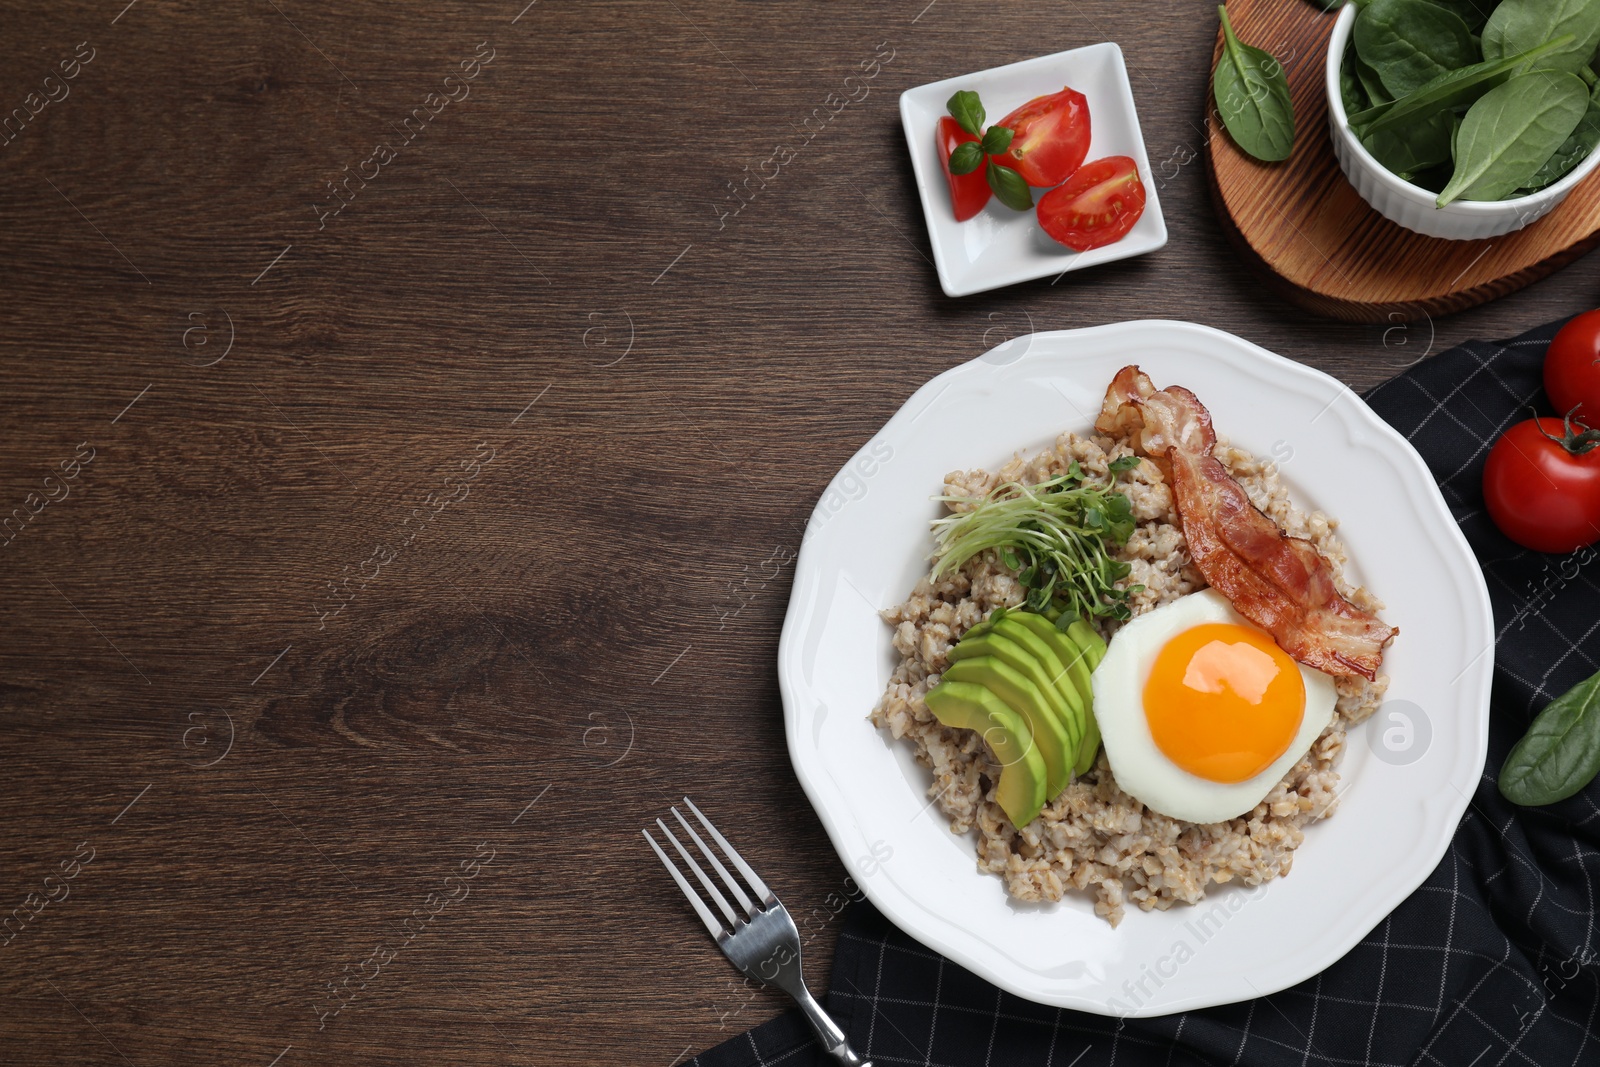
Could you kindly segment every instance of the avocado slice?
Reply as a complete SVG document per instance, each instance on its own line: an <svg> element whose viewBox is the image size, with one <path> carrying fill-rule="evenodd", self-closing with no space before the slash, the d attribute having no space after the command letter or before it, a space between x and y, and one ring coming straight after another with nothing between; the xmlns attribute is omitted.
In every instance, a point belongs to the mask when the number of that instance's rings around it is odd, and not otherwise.
<svg viewBox="0 0 1600 1067"><path fill-rule="evenodd" d="M1027 612L1010 612L994 624L994 632L1005 636L1028 649L1044 666L1051 678L1053 687L1075 710L1079 741L1073 771L1076 776L1085 773L1093 763L1100 741L1100 735L1092 714L1092 691L1089 686L1089 675L1081 653L1071 641L1043 616Z"/></svg>
<svg viewBox="0 0 1600 1067"><path fill-rule="evenodd" d="M1071 667L1078 657L1076 648L1063 637L1057 641L1054 627L1044 617L1024 612L1011 612L995 624L995 631L1020 644L1041 661L1050 677L1052 686L1062 694L1064 700L1074 707L1080 717L1086 714L1088 707L1085 690L1078 687ZM1087 680L1087 671L1083 675Z"/></svg>
<svg viewBox="0 0 1600 1067"><path fill-rule="evenodd" d="M1080 647L1085 649L1085 656L1091 675L1103 659L1107 650L1106 642L1082 619L1070 623L1066 634ZM1077 775L1083 775L1093 765L1101 740L1100 733L1092 707L1092 690L1086 690L1086 703L1090 706L1087 718L1087 729L1078 765L1073 772Z"/></svg>
<svg viewBox="0 0 1600 1067"><path fill-rule="evenodd" d="M1082 777L1094 765L1102 740L1096 719L1091 712L1087 722L1087 732L1083 743L1077 754L1077 761L1073 771L1075 777Z"/></svg>
<svg viewBox="0 0 1600 1067"><path fill-rule="evenodd" d="M1075 775L1083 775L1093 765L1100 743L1100 733L1093 712L1093 700L1090 674L1106 651L1104 643L1088 624L1080 619L1073 620L1064 630L1041 615L1024 612L1011 612L1000 621L1003 626L1007 619L1026 627L1051 648L1066 667L1066 676L1062 688L1076 690L1082 697L1085 727L1074 770Z"/></svg>
<svg viewBox="0 0 1600 1067"><path fill-rule="evenodd" d="M1106 653L1106 644L1087 623L1080 619L1071 621L1063 635L1081 651L1081 663L1092 673ZM1086 724L1086 733L1074 774L1081 775L1093 766L1101 740L1101 736L1093 709L1093 688L1084 688L1085 699L1089 709Z"/></svg>
<svg viewBox="0 0 1600 1067"><path fill-rule="evenodd" d="M1023 718L1046 765L1046 799L1053 799L1070 781L1081 744L1073 745L1062 722L1034 682L996 657L981 656L960 659L943 673L943 681L968 682L983 686Z"/></svg>
<svg viewBox="0 0 1600 1067"><path fill-rule="evenodd" d="M1036 817L1044 805L1047 776L1045 761L1021 717L985 687L968 682L947 681L928 692L924 698L929 709L946 726L976 730L982 734L1003 767L996 791L996 799L1016 827L1024 827Z"/></svg>
<svg viewBox="0 0 1600 1067"><path fill-rule="evenodd" d="M1084 650L1067 634L1044 616L1026 612L1009 613L1005 618L1026 627L1049 646L1066 669L1072 685L1080 694L1090 694L1090 670Z"/></svg>
<svg viewBox="0 0 1600 1067"><path fill-rule="evenodd" d="M1103 659L1107 650L1106 643L1088 623L1081 619L1075 619L1069 625L1066 632L1080 648L1087 650L1089 672L1092 673Z"/></svg>
<svg viewBox="0 0 1600 1067"><path fill-rule="evenodd" d="M1068 751L1081 747L1085 729L1085 713L1083 701L1070 687L1059 683L1064 670L1046 646L1024 629L1021 639L1014 639L989 628L982 633L975 626L947 654L952 663L969 658L988 656L995 658L1032 681L1047 701L1069 735Z"/></svg>

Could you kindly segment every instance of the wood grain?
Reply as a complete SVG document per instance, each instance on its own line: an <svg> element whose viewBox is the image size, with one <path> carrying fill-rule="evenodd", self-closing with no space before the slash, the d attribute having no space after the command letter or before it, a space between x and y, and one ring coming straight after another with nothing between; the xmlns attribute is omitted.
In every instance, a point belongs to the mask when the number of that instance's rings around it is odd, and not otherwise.
<svg viewBox="0 0 1600 1067"><path fill-rule="evenodd" d="M921 383L1015 333L1153 316L1203 321L1366 386L1459 339L1505 335L1594 303L1592 279L1576 269L1453 320L1382 329L1313 319L1268 293L1230 251L1210 208L1200 160L1212 19L1092 0L1032 11L994 2L811 7L716 0L393 4L68 2L7 13L0 107L18 106L86 39L96 54L0 155L0 517L37 511L0 545L0 915L39 909L0 949L0 1062L36 1065L671 1064L781 1009L776 995L745 993L640 840L640 830L686 792L706 808L803 920L808 972L823 986L834 940L828 900L847 876L796 783L785 749L773 660L804 520L831 476ZM898 92L925 81L1109 38L1122 43L1172 238L1159 254L959 301L939 295L895 109ZM894 50L862 100L835 114L725 221L716 209L885 42ZM487 40L496 56L376 173L366 162L398 129ZM461 863L495 855L416 937L404 920L457 891ZM340 213L318 226L330 182L364 170ZM335 1016L328 988L366 970L370 980Z"/></svg>
<svg viewBox="0 0 1600 1067"><path fill-rule="evenodd" d="M1370 208L1344 176L1331 146L1324 76L1328 39L1336 16L1308 3L1282 3L1275 0L1235 0L1228 10L1239 37L1282 58L1294 104L1297 128L1295 151L1283 164L1264 164L1244 154L1227 135L1212 102L1207 115L1208 170L1216 210L1231 244L1281 296L1315 313L1352 321L1390 324L1459 311L1511 293L1563 267L1600 243L1600 180L1585 180L1545 217L1519 231L1485 240L1453 241L1420 235L1396 225ZM1222 53L1219 33L1212 65Z"/></svg>

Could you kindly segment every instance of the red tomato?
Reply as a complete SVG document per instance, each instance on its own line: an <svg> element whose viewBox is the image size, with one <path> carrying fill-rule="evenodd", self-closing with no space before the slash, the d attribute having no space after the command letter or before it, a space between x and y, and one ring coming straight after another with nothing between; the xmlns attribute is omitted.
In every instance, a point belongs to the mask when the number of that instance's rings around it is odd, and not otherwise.
<svg viewBox="0 0 1600 1067"><path fill-rule="evenodd" d="M937 137L942 168L949 183L956 221L965 221L979 213L990 199L991 191L985 176L986 167L982 164L966 175L955 175L949 171L949 157L956 147L963 143L982 140L965 131L951 116L942 116L939 122Z"/></svg>
<svg viewBox="0 0 1600 1067"><path fill-rule="evenodd" d="M1044 194L1035 207L1041 226L1055 240L1077 251L1085 251L1115 242L1127 234L1142 214L1147 197L1134 160L1125 156L1112 156L1093 161L1079 168L1065 184Z"/></svg>
<svg viewBox="0 0 1600 1067"><path fill-rule="evenodd" d="M1581 404L1577 417L1592 426L1600 426L1600 310L1582 313L1562 327L1548 348L1543 370L1545 389L1559 415L1565 415Z"/></svg>
<svg viewBox="0 0 1600 1067"><path fill-rule="evenodd" d="M1091 137L1090 117L1086 97L1074 90L1065 87L1061 92L1036 98L1013 111L997 124L1013 130L1014 138L1006 151L994 158L1016 170L1031 186L1052 187L1066 181L1078 168L1086 157Z"/></svg>
<svg viewBox="0 0 1600 1067"><path fill-rule="evenodd" d="M1600 441L1591 436L1585 452L1581 426L1573 427L1557 418L1528 419L1510 428L1491 449L1484 471L1484 492L1489 513L1500 530L1517 543L1537 551L1553 553L1571 552L1600 540Z"/></svg>

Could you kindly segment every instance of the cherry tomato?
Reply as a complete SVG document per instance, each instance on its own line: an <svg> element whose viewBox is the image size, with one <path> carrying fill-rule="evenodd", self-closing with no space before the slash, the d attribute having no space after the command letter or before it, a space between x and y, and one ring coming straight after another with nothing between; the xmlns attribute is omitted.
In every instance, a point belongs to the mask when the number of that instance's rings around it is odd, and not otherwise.
<svg viewBox="0 0 1600 1067"><path fill-rule="evenodd" d="M1558 414L1565 415L1581 404L1577 417L1591 426L1600 426L1600 310L1593 310L1579 315L1562 327L1549 346L1543 369L1545 389Z"/></svg>
<svg viewBox="0 0 1600 1067"><path fill-rule="evenodd" d="M949 156L959 144L982 140L961 128L954 118L946 116L940 118L937 135L939 152L944 172L950 187L956 221L966 221L979 213L990 199L991 191L986 179L984 164L966 175L955 175L949 171Z"/></svg>
<svg viewBox="0 0 1600 1067"><path fill-rule="evenodd" d="M1113 243L1127 234L1142 214L1147 197L1134 160L1125 156L1112 156L1093 161L1079 168L1065 184L1044 194L1035 207L1041 226L1053 239L1077 251L1084 251Z"/></svg>
<svg viewBox="0 0 1600 1067"><path fill-rule="evenodd" d="M1528 419L1511 427L1491 449L1484 471L1484 492L1489 513L1500 530L1517 543L1540 552L1559 553L1571 552L1600 540L1600 434L1559 418Z"/></svg>
<svg viewBox="0 0 1600 1067"><path fill-rule="evenodd" d="M1030 185L1040 187L1056 186L1065 181L1076 171L1086 157L1091 137L1090 117L1086 98L1075 90L1066 87L1058 93L1039 97L1017 108L997 124L1013 130L1014 138L1006 151L995 158L1000 162L1017 170Z"/></svg>

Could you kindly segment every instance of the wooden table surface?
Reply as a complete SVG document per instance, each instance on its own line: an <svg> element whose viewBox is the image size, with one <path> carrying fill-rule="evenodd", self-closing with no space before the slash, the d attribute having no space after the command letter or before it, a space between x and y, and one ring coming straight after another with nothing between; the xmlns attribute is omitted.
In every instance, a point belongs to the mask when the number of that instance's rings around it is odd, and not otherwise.
<svg viewBox="0 0 1600 1067"><path fill-rule="evenodd" d="M1222 240L1205 188L1201 117L1216 18L1210 5L911 3L802 5L703 0L315 5L302 0L73 0L0 15L0 110L16 108L0 149L3 551L0 555L1 804L0 1062L39 1064L672 1064L775 1013L783 1001L743 990L640 840L639 830L684 792L702 801L807 927L809 972L824 985L834 932L827 917L846 876L793 776L785 749L773 661L802 526L826 481L923 381L1014 334L1144 317L1191 319L1225 329L1365 387L1462 338L1502 336L1597 303L1591 259L1485 308L1443 321L1366 327L1313 319L1268 295ZM940 295L897 116L897 94L915 84L1108 38L1122 44L1172 240L1157 254L959 301Z"/></svg>

